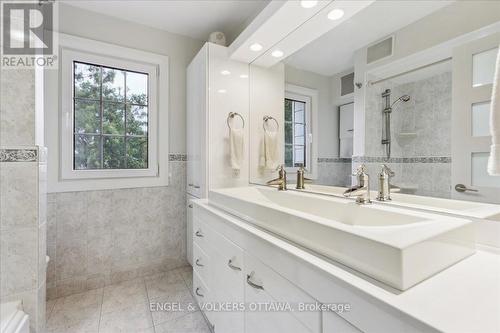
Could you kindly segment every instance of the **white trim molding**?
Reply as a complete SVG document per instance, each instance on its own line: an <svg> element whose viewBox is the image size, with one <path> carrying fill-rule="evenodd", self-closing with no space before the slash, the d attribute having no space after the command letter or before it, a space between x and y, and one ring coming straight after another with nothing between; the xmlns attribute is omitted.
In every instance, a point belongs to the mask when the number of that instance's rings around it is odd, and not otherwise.
<svg viewBox="0 0 500 333"><path fill-rule="evenodd" d="M310 103L309 116L306 110L306 126L307 130L306 141L307 148L306 149L306 159L309 163L309 166L306 166L306 176L312 179L316 179L318 174L318 105L319 101L318 96L318 91L314 89L286 83L285 86L285 98L292 98L300 100L300 96L304 97L309 100ZM287 168L287 171L291 172L295 172L298 168Z"/></svg>
<svg viewBox="0 0 500 333"><path fill-rule="evenodd" d="M48 191L52 192L159 186L168 186L168 166L169 162L168 149L168 57L166 56L64 34L60 34L59 39L60 55L59 72L48 71L45 81L46 91L46 122L47 126L46 135L49 152ZM98 64L104 66L146 73L149 77L148 92L148 168L144 169L74 170L73 163L73 109L72 105L73 95L73 61L78 61ZM57 128L49 124L58 124Z"/></svg>

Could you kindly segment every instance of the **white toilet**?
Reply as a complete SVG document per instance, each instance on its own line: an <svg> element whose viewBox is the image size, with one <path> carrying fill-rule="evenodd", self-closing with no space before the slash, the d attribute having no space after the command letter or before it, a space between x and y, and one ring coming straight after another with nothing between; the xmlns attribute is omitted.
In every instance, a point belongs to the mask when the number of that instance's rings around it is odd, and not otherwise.
<svg viewBox="0 0 500 333"><path fill-rule="evenodd" d="M4 303L0 305L0 333L29 333L29 317L23 310L21 301L13 301L15 302Z"/></svg>

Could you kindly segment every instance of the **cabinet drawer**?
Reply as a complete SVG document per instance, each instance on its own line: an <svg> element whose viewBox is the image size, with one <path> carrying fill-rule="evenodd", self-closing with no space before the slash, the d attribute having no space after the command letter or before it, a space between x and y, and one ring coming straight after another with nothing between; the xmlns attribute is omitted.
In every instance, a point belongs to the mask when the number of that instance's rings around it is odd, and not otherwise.
<svg viewBox="0 0 500 333"><path fill-rule="evenodd" d="M265 333L310 333L311 331L300 321L288 312L282 311L271 311L262 307L261 308L247 309L245 316L245 332L254 333L252 332ZM255 289L249 285L245 285L245 300L248 308L255 305L263 305L278 302L266 291L267 285L264 285L264 290Z"/></svg>
<svg viewBox="0 0 500 333"><path fill-rule="evenodd" d="M201 249L197 244L193 244L193 270L198 274L205 286L211 286L210 275L210 271L215 272L214 268L215 269L211 263L211 259L206 252Z"/></svg>
<svg viewBox="0 0 500 333"><path fill-rule="evenodd" d="M212 244L212 239L210 232L211 231L209 227L204 223L197 218L195 213L193 217L193 243L198 245L200 248L206 252L208 252L207 248Z"/></svg>
<svg viewBox="0 0 500 333"><path fill-rule="evenodd" d="M245 254L245 258L246 274L245 279L246 283L245 288L245 294L248 302L249 295L258 299L259 294L268 295L268 298L277 302L289 304L292 307L298 307L299 303L316 303L315 299L287 280L263 263L247 254ZM308 311L300 312L296 310L292 315L296 318L306 327L312 332L321 332L321 311ZM263 289L252 287L252 284L260 285ZM276 313L271 314L276 316Z"/></svg>
<svg viewBox="0 0 500 333"><path fill-rule="evenodd" d="M363 333L347 321L337 314L338 313L327 311L323 311L323 333Z"/></svg>

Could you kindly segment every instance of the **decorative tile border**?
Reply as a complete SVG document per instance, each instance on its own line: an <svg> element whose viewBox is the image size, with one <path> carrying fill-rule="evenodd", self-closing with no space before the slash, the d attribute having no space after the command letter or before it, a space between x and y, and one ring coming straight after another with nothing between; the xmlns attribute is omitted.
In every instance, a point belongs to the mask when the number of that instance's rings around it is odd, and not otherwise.
<svg viewBox="0 0 500 333"><path fill-rule="evenodd" d="M318 163L351 163L352 161L352 159L350 158L318 158Z"/></svg>
<svg viewBox="0 0 500 333"><path fill-rule="evenodd" d="M185 154L169 154L169 161L187 161L187 155Z"/></svg>
<svg viewBox="0 0 500 333"><path fill-rule="evenodd" d="M451 163L451 157L443 156L416 157L393 157L389 158L385 157L380 157L358 156L354 156L352 161L358 163Z"/></svg>
<svg viewBox="0 0 500 333"><path fill-rule="evenodd" d="M36 162L38 159L38 149L28 148L30 149L0 149L0 162Z"/></svg>

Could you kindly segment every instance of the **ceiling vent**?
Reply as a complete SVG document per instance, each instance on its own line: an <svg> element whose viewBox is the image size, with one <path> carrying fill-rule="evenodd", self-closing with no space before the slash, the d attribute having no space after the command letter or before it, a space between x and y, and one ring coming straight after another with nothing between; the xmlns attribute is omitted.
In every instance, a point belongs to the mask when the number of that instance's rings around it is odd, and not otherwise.
<svg viewBox="0 0 500 333"><path fill-rule="evenodd" d="M340 79L341 83L341 96L349 95L350 94L354 92L354 73L354 72L341 77Z"/></svg>
<svg viewBox="0 0 500 333"><path fill-rule="evenodd" d="M367 64L380 60L387 57L392 56L393 52L393 36L390 37L368 47L367 50Z"/></svg>

